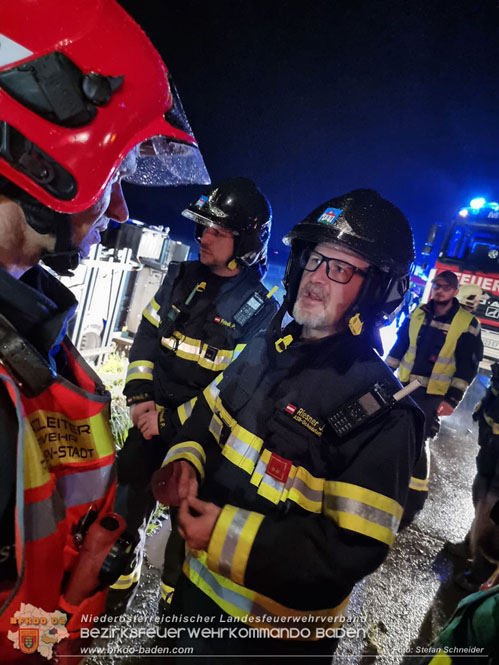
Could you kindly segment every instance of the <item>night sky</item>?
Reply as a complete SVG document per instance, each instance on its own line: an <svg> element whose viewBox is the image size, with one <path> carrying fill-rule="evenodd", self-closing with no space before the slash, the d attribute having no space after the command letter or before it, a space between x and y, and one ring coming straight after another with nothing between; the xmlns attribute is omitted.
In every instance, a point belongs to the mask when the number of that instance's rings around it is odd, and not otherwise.
<svg viewBox="0 0 499 665"><path fill-rule="evenodd" d="M280 242L286 231L324 200L358 187L372 187L401 208L414 227L417 250L421 249L431 222L446 222L475 195L499 201L499 68L498 37L499 13L495 2L486 0L309 0L305 2L286 0L179 0L123 0L122 4L146 30L171 71L213 181L240 174L253 179L269 197L275 214L271 246L284 262L287 252ZM131 216L150 223L170 225L174 238L191 237L192 224L178 215L184 204L196 198L200 188L148 189L127 185Z"/></svg>

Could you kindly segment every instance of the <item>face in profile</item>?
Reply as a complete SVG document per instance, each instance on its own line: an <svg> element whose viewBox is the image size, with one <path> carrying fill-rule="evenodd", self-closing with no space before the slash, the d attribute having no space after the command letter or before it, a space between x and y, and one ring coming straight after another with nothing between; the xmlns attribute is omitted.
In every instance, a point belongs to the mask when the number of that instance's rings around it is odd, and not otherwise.
<svg viewBox="0 0 499 665"><path fill-rule="evenodd" d="M200 243L200 262L214 271L226 268L228 263L234 254L234 236L232 232L221 227L216 226L204 228Z"/></svg>
<svg viewBox="0 0 499 665"><path fill-rule="evenodd" d="M73 231L73 245L79 249L81 258L87 257L93 244L100 243L101 234L107 227L111 219L121 223L126 222L129 215L121 184L122 179L135 173L138 148L130 152L123 161L101 196L95 204L86 210L70 215Z"/></svg>

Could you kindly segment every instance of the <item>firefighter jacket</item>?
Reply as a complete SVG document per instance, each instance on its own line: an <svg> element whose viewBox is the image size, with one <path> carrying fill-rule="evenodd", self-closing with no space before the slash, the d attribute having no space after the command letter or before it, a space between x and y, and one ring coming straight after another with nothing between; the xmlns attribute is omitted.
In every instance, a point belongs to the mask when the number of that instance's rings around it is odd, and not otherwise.
<svg viewBox="0 0 499 665"><path fill-rule="evenodd" d="M354 584L381 564L395 538L407 495L411 473L422 444L422 414L408 398L342 439L337 436L327 420L354 397L362 395L380 381L393 393L401 387L387 367L364 340L345 333L310 342L299 341L300 328L294 322L284 330L279 354L273 341L261 335L254 339L220 379L210 384L195 405L193 415L176 436L165 460L166 465L182 458L193 464L201 480L199 498L223 507L206 552L188 552L183 571L192 583L230 616L250 617L261 626L270 615L269 626L283 617L299 621L317 617L312 634L321 621L333 621L345 607Z"/></svg>
<svg viewBox="0 0 499 665"><path fill-rule="evenodd" d="M277 304L260 281L260 270L256 267L243 269L233 278L218 277L198 261L171 264L162 286L144 311L142 320L130 352L130 360L124 392L129 404L152 399L161 407L170 407L160 415L160 434L170 430L167 413L185 404L179 411L180 420L185 422L192 405L188 402L193 399L221 372L227 368L233 357L260 330L266 329L277 310ZM237 321L246 311L250 315L242 325ZM252 307L259 308L252 316Z"/></svg>
<svg viewBox="0 0 499 665"><path fill-rule="evenodd" d="M451 308L444 316L435 317L433 300L417 308L400 329L397 341L386 360L387 364L394 370L398 368L398 376L403 385L417 378L426 389L428 394L441 395L454 407L458 404L477 373L479 363L483 355L483 346L480 333L481 328L478 319L461 307L455 298Z"/></svg>
<svg viewBox="0 0 499 665"><path fill-rule="evenodd" d="M478 441L480 448L477 458L477 469L479 474L487 479L487 488L499 496L499 390L497 386L497 381L493 381L487 390L483 398L476 406L473 415L473 419L479 422L479 436Z"/></svg>
<svg viewBox="0 0 499 665"><path fill-rule="evenodd" d="M75 565L79 552L73 540L73 531L93 505L100 513L112 510L115 490L114 467L114 449L109 420L110 396L95 373L90 369L64 335L65 323L75 310L74 297L61 283L37 266L17 281L0 269L0 310L10 325L14 326L18 339L38 351L40 363L29 367L31 383L38 372L48 371L49 383L33 398L18 390L7 364L0 365L1 464L0 511L2 558L0 565L0 606L8 603L0 617L0 662L14 662L21 657L34 658L14 647L14 641L23 639L21 629L34 627L24 622L21 605L25 603L48 613L60 610L69 621L58 627L68 632L67 637L78 637L83 614L100 614L104 609L105 591L98 591L79 606L70 606L64 600L64 587ZM15 550L15 558L8 556Z"/></svg>

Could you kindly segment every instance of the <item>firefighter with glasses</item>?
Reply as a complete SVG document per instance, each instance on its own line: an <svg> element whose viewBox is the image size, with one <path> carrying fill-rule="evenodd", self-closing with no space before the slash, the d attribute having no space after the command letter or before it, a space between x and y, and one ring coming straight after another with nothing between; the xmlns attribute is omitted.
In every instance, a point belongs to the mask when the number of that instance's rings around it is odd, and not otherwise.
<svg viewBox="0 0 499 665"><path fill-rule="evenodd" d="M55 0L6 0L2 5L0 32L0 585L0 662L13 663L20 659L33 662L33 649L50 658L53 643L65 637L56 648L71 651L86 617L103 612L107 587L117 577L101 568L105 553L98 549L90 534L124 528L121 520L104 515L113 509L115 490L114 446L109 421L109 393L66 336L67 326L77 307L74 297L52 274L70 275L111 219L124 223L129 215L121 187L122 180L160 184L209 183L203 161L163 62L142 30L114 0L73 0L65 4ZM44 635L42 619L30 636L18 614L38 612L45 618L58 609L68 621L55 634ZM91 568L81 567L93 547L95 556ZM39 265L40 258L53 272Z"/></svg>
<svg viewBox="0 0 499 665"><path fill-rule="evenodd" d="M272 662L287 662L290 655L305 663L313 656L328 664L337 641L333 629L339 626L354 584L380 566L395 538L407 496L410 477L422 445L422 414L412 401L399 393L401 387L374 349L380 347L378 328L400 303L409 285L408 275L414 256L412 232L405 217L397 208L374 191L360 189L324 202L293 228L283 241L291 248L284 281L286 293L282 308L266 333L255 338L232 365L198 397L192 416L177 435L152 483L156 497L165 504L179 505L179 531L186 541L187 555L172 603L172 614L211 616L210 627L220 627L237 620L261 633L261 638L225 640L207 636L189 644L212 663L221 654L234 656L231 662L242 662L249 655L278 655ZM285 313L294 319L282 328ZM389 241L396 233L396 249Z"/></svg>

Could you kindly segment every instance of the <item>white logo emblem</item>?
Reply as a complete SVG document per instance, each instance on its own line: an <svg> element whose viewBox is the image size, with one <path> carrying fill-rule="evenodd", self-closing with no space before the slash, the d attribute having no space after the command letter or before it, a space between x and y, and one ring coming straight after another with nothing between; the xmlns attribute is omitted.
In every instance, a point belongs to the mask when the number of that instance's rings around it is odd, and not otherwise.
<svg viewBox="0 0 499 665"><path fill-rule="evenodd" d="M6 36L0 33L0 67L15 63L28 57L34 53Z"/></svg>

